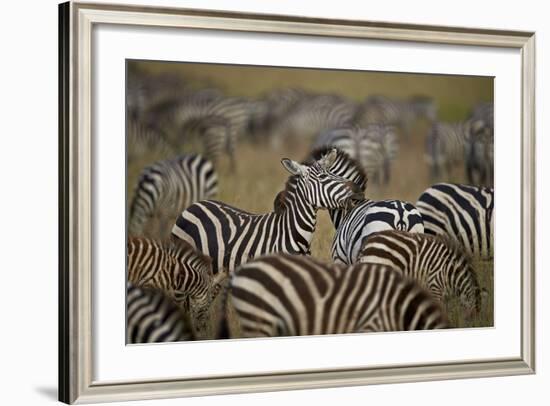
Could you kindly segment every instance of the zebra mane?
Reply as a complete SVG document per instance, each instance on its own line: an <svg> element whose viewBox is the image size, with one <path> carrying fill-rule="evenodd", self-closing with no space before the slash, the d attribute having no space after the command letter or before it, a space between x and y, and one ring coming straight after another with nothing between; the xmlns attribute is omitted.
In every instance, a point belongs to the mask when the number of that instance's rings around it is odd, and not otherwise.
<svg viewBox="0 0 550 406"><path fill-rule="evenodd" d="M366 191L368 179L363 167L354 159L345 152L333 146L324 146L319 148L314 149L310 154L302 163L309 165L316 161L317 161L334 149L337 149L337 157L333 166L329 169L336 174L341 176L345 175L341 171L352 172L356 175L354 179L350 179L360 186L363 192ZM341 162L346 162L343 168ZM335 169L334 165L338 165L339 167Z"/></svg>
<svg viewBox="0 0 550 406"><path fill-rule="evenodd" d="M285 212L288 206L287 203L287 198L288 194L293 192L296 188L298 180L298 175L291 175L287 180L285 184L285 188L277 194L275 198L273 204L275 214L281 214Z"/></svg>

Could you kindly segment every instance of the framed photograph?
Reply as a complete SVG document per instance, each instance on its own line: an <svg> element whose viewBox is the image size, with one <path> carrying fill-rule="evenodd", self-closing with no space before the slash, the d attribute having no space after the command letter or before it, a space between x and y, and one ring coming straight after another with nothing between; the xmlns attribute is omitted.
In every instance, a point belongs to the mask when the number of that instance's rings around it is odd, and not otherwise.
<svg viewBox="0 0 550 406"><path fill-rule="evenodd" d="M72 2L59 5L59 146L60 150L59 399L67 403L130 400L526 374L534 373L534 212L535 208L534 33L241 13Z"/></svg>

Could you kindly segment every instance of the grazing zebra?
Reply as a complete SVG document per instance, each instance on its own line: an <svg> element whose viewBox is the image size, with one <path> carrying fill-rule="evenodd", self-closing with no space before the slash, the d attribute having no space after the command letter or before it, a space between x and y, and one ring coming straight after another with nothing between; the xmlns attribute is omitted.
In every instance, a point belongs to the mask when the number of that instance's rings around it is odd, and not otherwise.
<svg viewBox="0 0 550 406"><path fill-rule="evenodd" d="M134 196L130 206L128 230L129 235L138 235L142 233L147 223L160 208L165 214L170 215L181 212L184 208L197 201L214 197L217 193L218 180L217 175L211 163L199 155L183 155L173 159L160 161L143 169L140 175L134 192Z"/></svg>
<svg viewBox="0 0 550 406"><path fill-rule="evenodd" d="M471 121L451 123L439 122L433 124L426 140L426 151L425 158L430 168L432 179L436 179L440 177L449 177L450 173L454 167L463 162L469 141L471 128Z"/></svg>
<svg viewBox="0 0 550 406"><path fill-rule="evenodd" d="M194 340L195 336L192 325L185 312L170 299L161 291L148 288L141 288L136 286L131 283L127 283L127 323L126 342L130 344L162 342L187 341Z"/></svg>
<svg viewBox="0 0 550 406"><path fill-rule="evenodd" d="M406 138L409 136L412 125L414 121L420 118L425 118L430 121L435 121L437 114L437 107L433 99L423 96L414 96L405 101L395 100L379 95L374 95L367 98L363 104L357 110L354 120L359 126L365 126L369 124L387 124L394 125L401 129Z"/></svg>
<svg viewBox="0 0 550 406"><path fill-rule="evenodd" d="M351 264L356 262L361 248L369 236L374 233L385 230L399 230L414 233L424 233L424 226L421 214L413 204L398 200L387 200L379 201L365 200L351 209L338 225L332 244L331 252L333 260L338 263Z"/></svg>
<svg viewBox="0 0 550 406"><path fill-rule="evenodd" d="M169 156L172 152L171 146L166 140L162 133L152 128L148 127L137 120L129 119L127 126L127 137L126 141L127 149L127 158L129 162L144 155L154 152L159 156Z"/></svg>
<svg viewBox="0 0 550 406"><path fill-rule="evenodd" d="M425 190L418 199L417 206L423 218L426 234L447 235L458 242L466 251L470 255L479 256L483 258L493 258L493 236L494 190L490 188L446 183L438 183Z"/></svg>
<svg viewBox="0 0 550 406"><path fill-rule="evenodd" d="M332 129L321 133L314 143L314 148L333 146L346 153L352 158L359 162L369 177L376 183L381 183L388 184L390 176L390 163L396 158L399 147L398 141L394 127L386 124L369 124L365 127L347 127Z"/></svg>
<svg viewBox="0 0 550 406"><path fill-rule="evenodd" d="M432 292L435 298L441 301L449 294L459 298L468 319L480 311L481 303L481 293L476 275L469 259L455 241L443 237L424 234L415 234L393 230L388 230L371 235L362 248L359 255L359 262L377 263L392 266L405 276L414 278L423 286Z"/></svg>
<svg viewBox="0 0 550 406"><path fill-rule="evenodd" d="M309 254L311 241L316 224L317 212L319 208L334 208L343 207L358 199L364 198L362 191L352 182L331 173L329 169L337 158L337 150L333 149L321 158L308 166L288 159L282 159L282 165L293 175L288 179L285 189L276 196L274 211L266 214L252 214L218 201L201 201L190 206L178 218L172 230L173 237L182 239L213 259L214 273L223 268L231 272L240 264L258 256L274 252L284 252L296 254Z"/></svg>
<svg viewBox="0 0 550 406"><path fill-rule="evenodd" d="M181 241L175 241L166 246L152 240L143 238L130 238L127 245L127 280L135 285L140 287L157 289L162 291L186 312L190 314L196 325L197 332L204 332L206 328L209 306L218 293L225 278L225 273L219 273L214 277L212 271L212 264L210 259L199 253L187 244Z"/></svg>
<svg viewBox="0 0 550 406"><path fill-rule="evenodd" d="M240 335L244 337L264 337L416 330L443 328L447 326L446 317L439 303L413 280L405 278L393 268L376 264L358 264L348 267L325 264L311 257L296 255L280 254L266 256L244 264L231 275L224 303L226 310L229 302L233 305L240 328ZM223 317L219 332L220 339L236 335L236 331L230 331L227 322L227 318Z"/></svg>
<svg viewBox="0 0 550 406"><path fill-rule="evenodd" d="M356 105L350 101L334 95L319 95L317 96L311 96L302 100L298 103L284 116L279 121L273 132L272 140L275 145L282 142L304 142L304 140L311 140L321 132L332 128L350 126L356 109Z"/></svg>

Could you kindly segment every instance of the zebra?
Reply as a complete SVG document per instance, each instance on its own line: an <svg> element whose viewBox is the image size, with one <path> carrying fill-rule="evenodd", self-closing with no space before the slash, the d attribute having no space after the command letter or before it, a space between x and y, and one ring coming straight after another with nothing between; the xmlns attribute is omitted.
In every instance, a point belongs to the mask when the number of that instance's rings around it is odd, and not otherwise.
<svg viewBox="0 0 550 406"><path fill-rule="evenodd" d="M359 162L367 174L374 182L378 184L382 183L387 184L390 178L390 163L396 158L399 147L397 136L395 131L395 127L384 124L368 124L364 127L360 127L356 126L337 128L320 133L313 145L314 148L329 146L335 147L342 151L346 152L349 156Z"/></svg>
<svg viewBox="0 0 550 406"><path fill-rule="evenodd" d="M225 279L225 273L219 273L214 277L212 270L212 264L210 259L199 253L187 244L181 241L175 241L167 245L163 245L153 240L142 238L129 238L127 245L127 280L136 286L160 290L184 311L191 315L192 320L196 323L196 331L202 333L206 330L210 305L217 295Z"/></svg>
<svg viewBox="0 0 550 406"><path fill-rule="evenodd" d="M128 234L133 235L139 235L143 233L145 227L154 214L161 208L165 214L179 213L186 207L196 201L215 197L218 189L218 179L217 174L211 162L198 155L182 155L172 159L159 161L143 169L139 177L129 211Z"/></svg>
<svg viewBox="0 0 550 406"><path fill-rule="evenodd" d="M303 164L311 164L320 159L334 148L337 152L336 157L329 169L330 172L347 180L355 184L363 196L367 188L368 178L362 167L356 160L352 158L345 152L337 148L324 146L313 150ZM352 208L349 204L347 207L343 208L330 209L328 210L330 218L335 228L338 229L342 220Z"/></svg>
<svg viewBox="0 0 550 406"><path fill-rule="evenodd" d="M309 165L303 164L284 158L282 164L292 175L288 180L284 190L277 195L274 204L274 211L264 214L252 214L218 201L208 200L195 203L186 209L177 219L172 231L173 238L180 238L213 259L214 272L225 269L231 272L240 264L258 256L274 252L286 252L296 254L310 254L310 246L315 228L318 209L342 207L364 197L360 188L352 182L340 176L335 175L328 170L337 158L337 150L333 149L318 160Z"/></svg>
<svg viewBox="0 0 550 406"><path fill-rule="evenodd" d="M222 318L218 332L218 338L228 338L239 334L227 325L227 311L231 302L243 337L263 337L332 334L434 329L447 327L446 316L440 304L414 280L405 278L397 271L390 267L377 264L357 264L347 267L323 263L311 257L300 255L280 254L265 256L242 265L232 274L224 296Z"/></svg>
<svg viewBox="0 0 550 406"><path fill-rule="evenodd" d="M360 262L377 263L392 266L405 276L414 278L432 293L435 298L441 301L447 296L452 295L458 298L465 311L467 319L479 313L481 306L481 292L478 281L469 257L465 255L461 247L447 237L391 230L387 230L371 235L361 249L358 257Z"/></svg>
<svg viewBox="0 0 550 406"><path fill-rule="evenodd" d="M493 103L481 103L475 106L469 119L472 124L472 129L471 134L467 148L466 157L467 177L469 184L477 184L487 186L493 186L494 158L494 112Z"/></svg>
<svg viewBox="0 0 550 406"><path fill-rule="evenodd" d="M172 153L172 149L170 145L166 140L164 134L156 130L145 125L138 120L133 119L129 119L127 123L127 137L126 141L127 149L127 160L130 161L134 160L147 154L151 154L152 150L157 156L170 156Z"/></svg>
<svg viewBox="0 0 550 406"><path fill-rule="evenodd" d="M195 334L187 314L178 306L171 301L162 291L148 288L144 288L138 287L129 282L127 284L127 306L126 321L127 325L126 340L127 344L183 341L190 341L195 340Z"/></svg>
<svg viewBox="0 0 550 406"><path fill-rule="evenodd" d="M341 97L333 95L319 95L307 97L298 103L285 115L278 121L278 125L273 129L272 142L276 148L281 142L302 142L305 140L311 140L321 132L333 128L351 125L356 109L355 103Z"/></svg>
<svg viewBox="0 0 550 406"><path fill-rule="evenodd" d="M437 122L433 124L426 139L426 150L425 159L430 169L432 179L437 179L441 177L448 177L452 169L463 162L468 148L472 122L469 120L453 123L441 122Z"/></svg>
<svg viewBox="0 0 550 406"><path fill-rule="evenodd" d="M349 264L356 263L362 246L371 234L384 230L399 230L414 233L424 233L424 225L422 216L416 207L411 203L399 200L389 200L375 201L367 199L351 209L339 223L332 243L331 254L334 261L338 263Z"/></svg>
<svg viewBox="0 0 550 406"><path fill-rule="evenodd" d="M406 101L398 100L394 100L381 95L373 95L368 97L358 108L353 121L360 126L365 126L369 124L389 124L394 125L400 128L405 138L409 137L412 124L416 120L420 118L424 118L431 122L435 121L437 116L437 105L433 99L425 96L413 96Z"/></svg>
<svg viewBox="0 0 550 406"><path fill-rule="evenodd" d="M489 259L493 257L494 203L494 190L491 188L449 183L438 183L425 190L418 199L417 205L425 225L425 233L436 235L447 235L458 242L469 255Z"/></svg>

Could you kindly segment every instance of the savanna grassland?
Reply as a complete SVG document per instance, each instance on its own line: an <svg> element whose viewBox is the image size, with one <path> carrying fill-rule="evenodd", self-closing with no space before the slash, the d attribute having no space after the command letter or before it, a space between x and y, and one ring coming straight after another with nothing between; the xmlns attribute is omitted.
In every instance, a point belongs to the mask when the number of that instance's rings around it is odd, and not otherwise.
<svg viewBox="0 0 550 406"><path fill-rule="evenodd" d="M335 93L358 102L373 94L378 94L403 99L412 95L420 94L432 97L437 102L439 119L445 121L456 121L466 119L473 105L479 102L493 100L493 82L491 78L412 74L397 74L373 72L341 72L322 70L265 68L216 65L146 62L134 62L141 70L152 73L170 72L181 76L185 81L198 89L208 87L218 87L225 95L257 98L274 89L288 87L299 87L317 93ZM217 168L219 183L219 193L217 199L250 212L263 213L273 210L273 201L278 192L283 189L288 174L279 161L284 157L299 160L306 158L310 147L310 141L288 147L272 148L268 145L250 142L244 137L236 149L236 169L231 171L228 160L222 159ZM365 196L371 199L400 199L415 203L421 193L433 183L424 159L425 141L429 126L427 122L419 121L414 124L410 137L401 139L398 157L392 164L390 183L386 186L379 186L369 182ZM487 290L489 296L481 314L474 320L466 323L455 300L448 300L448 313L452 326L493 326L493 261L476 262L475 266L481 287ZM320 210L312 247L312 255L330 262L330 251L334 230L326 212ZM127 170L127 193L129 205L141 168L158 160L169 158L150 153L128 163ZM166 238L170 232L176 214L172 214L156 220L150 227L150 234ZM464 168L457 168L445 181L466 183ZM190 152L181 150L174 153Z"/></svg>

